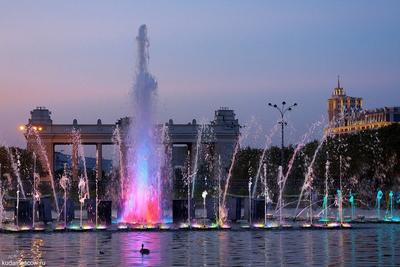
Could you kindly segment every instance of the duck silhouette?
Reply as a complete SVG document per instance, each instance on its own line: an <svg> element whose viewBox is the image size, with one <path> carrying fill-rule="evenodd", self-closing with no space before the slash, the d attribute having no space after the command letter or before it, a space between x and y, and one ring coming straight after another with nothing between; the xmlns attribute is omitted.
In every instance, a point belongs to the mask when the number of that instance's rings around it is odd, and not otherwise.
<svg viewBox="0 0 400 267"><path fill-rule="evenodd" d="M104 252L100 250L99 253L99 254L103 255L104 253Z"/></svg>
<svg viewBox="0 0 400 267"><path fill-rule="evenodd" d="M146 255L150 254L150 250L145 248L144 249L144 244L142 244L142 249L141 247L140 252L142 255Z"/></svg>

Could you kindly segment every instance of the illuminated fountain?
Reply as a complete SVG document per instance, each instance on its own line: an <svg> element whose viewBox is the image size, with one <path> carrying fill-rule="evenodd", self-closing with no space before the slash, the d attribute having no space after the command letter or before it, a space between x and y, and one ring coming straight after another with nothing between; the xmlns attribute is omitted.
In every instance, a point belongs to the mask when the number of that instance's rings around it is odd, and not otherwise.
<svg viewBox="0 0 400 267"><path fill-rule="evenodd" d="M203 133L205 129L205 124L200 124L200 125L197 130L197 136L195 153L194 164L192 172L192 178L191 198L193 198L196 184L196 181L198 169L199 159L201 152L201 148L203 136Z"/></svg>
<svg viewBox="0 0 400 267"><path fill-rule="evenodd" d="M311 136L318 127L322 125L322 121L318 121L313 123L307 132L301 138L300 142L296 146L288 164L287 169L285 175L283 172L283 166L278 166L278 175L277 180L279 189L278 202L275 209L275 213L279 212L279 227L292 227L288 224L282 224L282 211L284 207L283 198L283 194L287 180L293 168L296 157L301 150L309 140ZM302 189L307 188L310 181L306 178ZM315 151L314 157L315 157L319 149ZM308 170L312 171L312 168ZM301 198L303 196L300 196L300 200Z"/></svg>
<svg viewBox="0 0 400 267"><path fill-rule="evenodd" d="M381 200L383 196L383 193L380 189L377 193L376 199L377 211L377 219L380 220L381 218L380 212L381 206Z"/></svg>
<svg viewBox="0 0 400 267"><path fill-rule="evenodd" d="M235 145L234 151L232 157L231 162L225 183L223 192L221 204L219 208L219 213L218 220L219 218L218 226L223 227L227 225L228 215L228 211L226 205L227 196L231 177L232 177L233 169L237 159L237 155L240 149L241 144L246 135L239 135Z"/></svg>
<svg viewBox="0 0 400 267"><path fill-rule="evenodd" d="M393 191L390 191L389 194L389 203L385 216L384 221L389 222L400 222L400 218L398 216L394 216L393 211L393 198L394 194Z"/></svg>
<svg viewBox="0 0 400 267"><path fill-rule="evenodd" d="M351 206L351 220L354 220L355 218L355 201L354 196L350 190L349 201L349 202Z"/></svg>
<svg viewBox="0 0 400 267"><path fill-rule="evenodd" d="M35 229L35 223L36 211L35 206L36 208L36 203L40 201L40 195L38 186L40 182L40 177L38 173L36 171L36 166L37 160L36 155L37 154L33 153L33 177L32 196L32 229Z"/></svg>
<svg viewBox="0 0 400 267"><path fill-rule="evenodd" d="M86 199L88 199L88 194L86 182L87 184L87 182L86 178L81 175L79 178L78 189L79 200L80 206L80 228L84 227L83 226L83 206Z"/></svg>
<svg viewBox="0 0 400 267"><path fill-rule="evenodd" d="M283 173L283 169L282 166L279 166L278 169L278 178L277 182L279 187L279 197L277 206L279 210L279 226L282 226L282 208L283 210L282 197L283 185L282 185L284 177Z"/></svg>
<svg viewBox="0 0 400 267"><path fill-rule="evenodd" d="M149 51L149 43L146 25L141 25L136 39L138 46L138 60L133 89L132 114L126 142L127 149L126 160L126 166L127 172L124 178L122 206L123 210L120 220L125 223L131 223L152 224L161 222L160 196L158 193L161 172L160 169L162 160L157 152L157 138L154 126L154 120L153 116L154 112L153 98L157 88L157 83L155 79L148 71Z"/></svg>
<svg viewBox="0 0 400 267"><path fill-rule="evenodd" d="M191 217L191 201L192 197L191 190L192 186L191 186L193 174L191 173L190 160L191 158L190 153L188 150L187 163L187 172L186 176L187 194L187 208L188 208L187 212L188 216L187 221L187 227L191 228L192 224ZM185 225L184 226L185 228Z"/></svg>
<svg viewBox="0 0 400 267"><path fill-rule="evenodd" d="M248 188L249 196L249 224L250 228L252 224L252 200L251 196L252 186L252 178L253 177L249 176ZM250 173L250 168L249 171Z"/></svg>
<svg viewBox="0 0 400 267"><path fill-rule="evenodd" d="M306 227L310 226L311 228L313 225L313 201L312 197L313 181L315 177L314 170L314 165L318 154L326 140L327 136L328 135L324 134L321 141L320 141L318 146L314 152L312 159L307 169L303 186L302 186L296 209L296 213L302 199L302 197L305 191L308 190L309 196L309 220L310 218L309 224L303 225Z"/></svg>
<svg viewBox="0 0 400 267"><path fill-rule="evenodd" d="M53 172L50 166L50 162L44 146L39 134L38 133L36 127L31 127L29 126L26 130L26 137L28 138L32 138L34 139L37 146L37 152L39 152L37 155L42 159L42 163L44 163L50 179L53 195L54 200L57 214L59 215L60 213L57 196L56 192L54 179L53 174Z"/></svg>
<svg viewBox="0 0 400 267"><path fill-rule="evenodd" d="M328 215L329 211L328 201L329 193L328 186L329 172L330 162L331 161L327 160L325 166L325 194L323 198L323 203L322 207L323 213L323 217L319 220L322 222L328 223L329 221Z"/></svg>
<svg viewBox="0 0 400 267"><path fill-rule="evenodd" d="M257 171L255 178L255 184L253 188L252 197L255 198L255 196L257 189L259 179L262 173L262 170L263 166L265 167L263 163L266 159L266 155L267 151L270 147L272 143L272 138L277 131L278 127L278 124L275 124L273 128L272 128L270 132L266 137L266 142L262 153L259 159Z"/></svg>
<svg viewBox="0 0 400 267"><path fill-rule="evenodd" d="M80 131L79 129L73 128L72 133L71 131L72 142L72 146L76 148L76 151L73 151L73 153L77 153L75 155L77 159L79 166L79 160L81 160L83 164L83 173L82 171L83 176L84 182L86 186L85 194L87 195L87 199L91 198L90 197L89 185L88 181L87 168L85 155L84 150L82 143ZM78 168L78 166L75 167Z"/></svg>
<svg viewBox="0 0 400 267"><path fill-rule="evenodd" d="M20 157L17 150L16 151L17 162L15 162L14 156L12 152L11 148L7 148L7 151L11 165L13 172L17 179L19 189L22 194L23 199L25 199L26 198L24 188L21 180L20 171L20 165L21 165L20 161Z"/></svg>
<svg viewBox="0 0 400 267"><path fill-rule="evenodd" d="M393 191L390 191L389 196L389 201L390 205L389 209L390 213L390 218L392 221L393 217Z"/></svg>
<svg viewBox="0 0 400 267"><path fill-rule="evenodd" d="M206 200L207 194L208 194L206 190L202 192L203 204L203 226L207 225L206 224L207 213L206 206Z"/></svg>
<svg viewBox="0 0 400 267"><path fill-rule="evenodd" d="M0 162L0 229L2 228L4 213L3 198L4 200L4 192L2 182L2 165Z"/></svg>
<svg viewBox="0 0 400 267"><path fill-rule="evenodd" d="M67 175L67 168L65 163L64 165L64 171L59 183L64 192L64 197L63 210L64 228L68 227L67 226L67 192L70 185L70 183L69 179Z"/></svg>
<svg viewBox="0 0 400 267"><path fill-rule="evenodd" d="M338 208L337 215L337 221L341 223L343 223L343 202L342 191L341 189L337 189L337 204Z"/></svg>

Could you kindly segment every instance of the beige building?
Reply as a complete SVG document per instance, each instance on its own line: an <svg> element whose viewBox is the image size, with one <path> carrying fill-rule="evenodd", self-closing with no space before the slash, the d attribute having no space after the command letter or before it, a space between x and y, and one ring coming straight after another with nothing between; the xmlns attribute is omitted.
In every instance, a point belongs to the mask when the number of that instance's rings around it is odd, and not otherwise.
<svg viewBox="0 0 400 267"><path fill-rule="evenodd" d="M324 130L334 134L355 132L370 129L374 129L390 125L394 123L400 123L400 107L384 107L382 108L363 110L363 99L360 97L351 97L346 95L344 88L341 87L339 78L338 77L337 87L333 89L333 93L327 102L328 108L328 119L329 123L327 128Z"/></svg>

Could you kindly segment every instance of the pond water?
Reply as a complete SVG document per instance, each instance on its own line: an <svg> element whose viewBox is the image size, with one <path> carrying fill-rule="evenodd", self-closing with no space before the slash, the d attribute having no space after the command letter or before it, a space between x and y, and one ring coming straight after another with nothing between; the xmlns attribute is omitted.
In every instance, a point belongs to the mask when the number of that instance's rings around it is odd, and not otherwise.
<svg viewBox="0 0 400 267"><path fill-rule="evenodd" d="M0 264L9 266L18 263L52 266L216 266L291 266L355 266L400 265L400 243L397 239L400 235L400 225L390 224L361 224L347 230L304 230L296 229L289 230L217 231L192 231L156 232L97 232L75 233L36 233L0 234ZM149 255L142 256L139 252L142 243L151 251Z"/></svg>

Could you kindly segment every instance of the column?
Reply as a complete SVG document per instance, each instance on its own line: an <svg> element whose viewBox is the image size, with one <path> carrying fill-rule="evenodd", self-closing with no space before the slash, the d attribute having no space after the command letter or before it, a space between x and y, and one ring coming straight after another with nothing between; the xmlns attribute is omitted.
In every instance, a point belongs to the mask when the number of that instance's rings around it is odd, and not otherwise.
<svg viewBox="0 0 400 267"><path fill-rule="evenodd" d="M96 171L99 179L103 178L102 177L102 145L101 143L97 143L96 146Z"/></svg>
<svg viewBox="0 0 400 267"><path fill-rule="evenodd" d="M79 166L78 153L78 145L73 143L72 146L72 180L74 181L78 181L78 170Z"/></svg>
<svg viewBox="0 0 400 267"><path fill-rule="evenodd" d="M44 156L45 155L40 156L42 165L45 170L50 172L46 177L43 177L43 181L50 182L51 180L50 175L53 175L54 173L54 143L50 142L44 144L46 155L47 155L48 165ZM47 166L49 166L49 171L47 168Z"/></svg>

